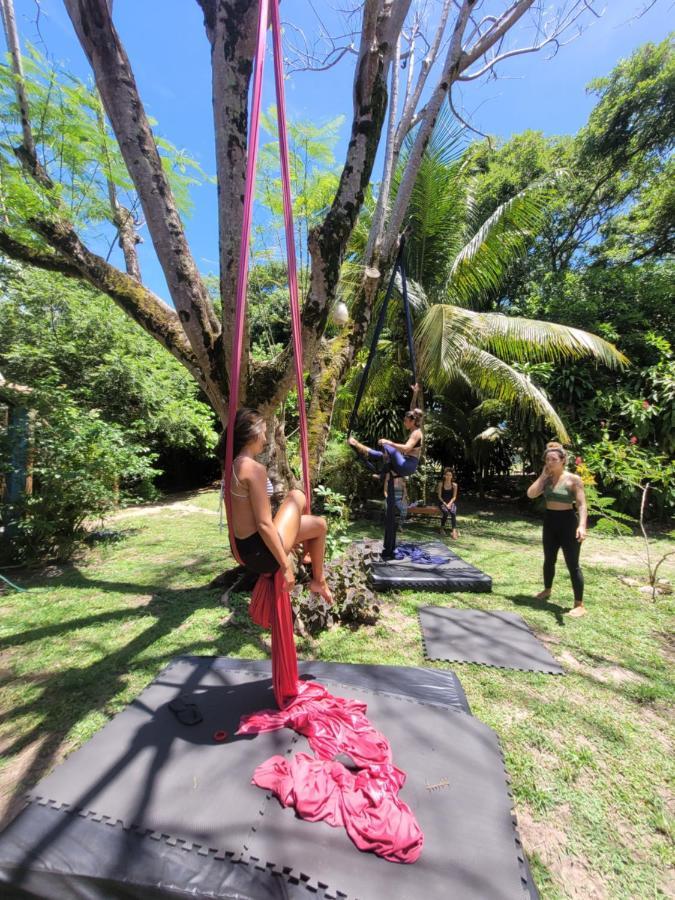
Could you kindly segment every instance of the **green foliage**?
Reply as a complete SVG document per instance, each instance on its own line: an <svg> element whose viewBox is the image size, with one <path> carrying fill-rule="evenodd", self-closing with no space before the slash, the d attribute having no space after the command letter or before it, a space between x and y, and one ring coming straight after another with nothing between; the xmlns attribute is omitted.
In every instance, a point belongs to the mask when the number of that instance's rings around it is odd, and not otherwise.
<svg viewBox="0 0 675 900"><path fill-rule="evenodd" d="M358 462L353 452L346 443L346 434L333 428L322 460L321 473L322 482L333 490L343 495L349 504L379 492L378 497L382 497L381 487L375 485L370 472Z"/></svg>
<svg viewBox="0 0 675 900"><path fill-rule="evenodd" d="M198 392L191 375L155 341L146 335L104 296L83 285L57 275L11 265L0 272L0 283L3 293L0 303L0 370L7 380L65 394L84 411L98 410L101 418L121 429L132 443L141 443L160 455L179 449L199 454L206 454L215 443L213 414L208 406L198 398Z"/></svg>
<svg viewBox="0 0 675 900"><path fill-rule="evenodd" d="M638 513L642 487L649 483L661 509L671 507L675 502L675 461L664 456L659 456L649 449L641 448L635 438L622 435L617 439L612 439L606 430L600 440L583 447L583 460L587 467L605 488L615 493L621 501L623 507Z"/></svg>
<svg viewBox="0 0 675 900"><path fill-rule="evenodd" d="M551 355L556 366L531 371L529 362L547 359L520 348L517 326L510 332L511 348L496 345L493 337L486 348L511 362L537 386L567 425L575 446L584 449L597 443L600 421L612 442L621 447L632 435L657 467L659 457L673 455L675 429L673 356L669 338L675 331L673 287L672 149L675 144L675 121L672 102L675 90L675 57L670 40L657 45L647 45L591 86L599 100L586 125L576 136L548 138L533 132L522 133L494 151L484 143L471 147L468 167L475 175L475 210L484 217L534 182L566 172L546 199L546 214L527 255L513 261L494 306L504 311L509 322L520 316L590 332L615 345L632 364L622 370L597 367L594 361ZM515 447L533 462L550 433L542 418L529 417L504 405L503 418ZM601 470L597 473L603 492L610 490L622 510L635 513L636 499ZM657 501L665 513L670 502L665 493Z"/></svg>
<svg viewBox="0 0 675 900"><path fill-rule="evenodd" d="M108 183L115 185L120 203L136 218L139 204L119 148L104 117L101 101L95 87L84 83L63 69L50 63L33 46L24 58L25 84L38 160L54 184L50 188L27 177L13 149L22 144L21 128L11 66L0 66L0 121L3 126L3 136L0 142L0 200L6 223L17 239L40 245L44 243L32 226L32 219L50 218L56 213L65 218L81 233L100 234L101 227L111 223L113 217L108 194ZM196 162L161 136L156 136L160 156L180 209L188 213L190 206L190 188L207 178ZM110 230L109 239L114 240L114 232Z"/></svg>
<svg viewBox="0 0 675 900"><path fill-rule="evenodd" d="M96 410L82 410L64 391L43 388L34 392L30 399L34 411L33 438L33 493L27 496L15 507L2 509L2 519L10 524L12 532L11 558L21 561L42 557L67 558L84 535L86 520L102 516L130 494L149 497L153 496L152 479L157 473L152 464L154 457L145 446L130 442L128 435L116 425L104 421ZM7 471L10 462L9 447L12 436L8 433L0 444L0 473Z"/></svg>
<svg viewBox="0 0 675 900"><path fill-rule="evenodd" d="M289 158L300 293L304 296L308 285L310 261L306 251L308 235L312 227L320 221L333 201L339 180L339 171L335 164L334 151L344 119L342 115L320 125L302 120L288 121ZM283 207L280 164L276 119L276 110L273 105L261 118L262 126L272 139L260 147L257 198L272 216L258 231L255 244L259 258L265 257L271 262L286 253L283 244Z"/></svg>
<svg viewBox="0 0 675 900"><path fill-rule="evenodd" d="M409 291L415 320L419 367L426 391L435 394L430 423L440 406L451 405L462 419L471 421L476 402L497 404L503 420L532 419L567 441L567 427L539 383L522 370L522 364L589 358L613 368L625 364L625 359L607 340L579 329L544 321L486 311L506 285L511 269L519 263L546 221L554 186L564 180L557 169L535 171L533 179L491 206L477 202L484 167L477 166L473 150L462 149L462 136L443 117L424 156L410 205L406 257L410 278ZM381 340L359 423L359 434L366 442L387 434L384 427L393 421L399 401L409 392L403 375L408 364L400 305L394 304ZM498 447L494 441L473 442L483 427L468 435L458 421L453 442L464 459L473 459L487 472L491 463L483 458ZM512 456L511 448L505 448L495 468Z"/></svg>
<svg viewBox="0 0 675 900"><path fill-rule="evenodd" d="M354 626L375 624L379 618L380 610L376 596L368 586L368 578L369 566L379 555L376 542L365 541L360 544L354 544L339 557L326 565L326 577L334 599L333 605L299 587L295 590L293 600L294 613L301 619L306 630L311 635L316 635L332 625L343 624Z"/></svg>
<svg viewBox="0 0 675 900"><path fill-rule="evenodd" d="M8 381L29 386L36 417L33 449L34 489L20 509L7 510L4 515L19 523L13 550L22 558L44 555L66 557L83 534L85 521L128 499L153 497L153 480L163 473L156 465L179 454L197 464L214 443L213 413L197 396L197 389L189 373L151 338L143 333L107 298L82 285L60 276L10 265L0 271L0 370ZM7 438L1 464L9 465Z"/></svg>
<svg viewBox="0 0 675 900"><path fill-rule="evenodd" d="M350 510L343 495L325 485L319 485L315 488L314 495L318 502L317 512L327 518L328 528L326 540L326 559L330 560L338 553L342 551L350 541L346 534L350 519Z"/></svg>

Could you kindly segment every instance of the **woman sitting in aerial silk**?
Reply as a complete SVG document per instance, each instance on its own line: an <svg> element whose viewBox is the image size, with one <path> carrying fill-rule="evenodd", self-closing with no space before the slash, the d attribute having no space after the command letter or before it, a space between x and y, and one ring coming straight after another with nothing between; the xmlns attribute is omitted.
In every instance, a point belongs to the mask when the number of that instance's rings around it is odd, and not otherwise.
<svg viewBox="0 0 675 900"><path fill-rule="evenodd" d="M312 573L309 589L331 603L333 598L325 580L324 561L327 527L325 518L305 514L306 498L301 490L290 490L273 518L268 490L267 470L254 458L264 451L267 441L265 421L257 411L244 408L237 411L234 427L234 444L231 487L232 527L239 557L248 570L259 575L273 574L281 568L288 590L296 583L290 555L298 545L303 544L310 558ZM223 435L219 445L223 451L219 456L224 457L225 440Z"/></svg>
<svg viewBox="0 0 675 900"><path fill-rule="evenodd" d="M417 469L422 451L423 437L422 423L424 414L421 409L414 407L414 403L420 390L416 383L413 388L413 408L405 414L403 422L404 428L410 433L407 440L404 444L396 443L383 438L377 440L381 450L372 449L362 444L352 437L348 439L349 445L365 457L366 465L375 471L377 461L381 466L381 474L383 478L389 470L398 476L407 477L413 474Z"/></svg>

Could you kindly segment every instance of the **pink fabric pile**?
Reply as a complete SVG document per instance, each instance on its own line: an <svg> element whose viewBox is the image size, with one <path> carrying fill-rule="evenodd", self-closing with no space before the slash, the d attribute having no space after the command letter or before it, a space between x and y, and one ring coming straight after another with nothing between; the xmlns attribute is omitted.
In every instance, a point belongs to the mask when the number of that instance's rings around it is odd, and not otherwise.
<svg viewBox="0 0 675 900"><path fill-rule="evenodd" d="M397 795L405 781L405 773L393 765L390 744L367 720L365 703L334 696L318 682L298 682L298 696L281 710L266 710L243 717L237 734L248 734L271 731L288 727L305 736L316 756L298 752L292 759L276 755L257 767L252 783L274 792L283 805L294 807L298 815L310 821L325 821L333 827L344 827L357 849L373 852L392 862L413 863L418 859L423 846L423 834L410 808ZM354 762L354 768L345 766L334 758L344 753Z"/></svg>

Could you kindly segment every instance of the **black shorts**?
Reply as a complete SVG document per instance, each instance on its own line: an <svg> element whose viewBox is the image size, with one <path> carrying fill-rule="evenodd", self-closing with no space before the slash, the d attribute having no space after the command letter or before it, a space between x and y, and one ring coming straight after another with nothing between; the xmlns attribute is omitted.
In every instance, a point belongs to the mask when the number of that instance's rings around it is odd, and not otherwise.
<svg viewBox="0 0 675 900"><path fill-rule="evenodd" d="M265 543L258 531L243 539L235 538L238 553L245 567L252 572L258 574L273 574L280 568L279 563Z"/></svg>

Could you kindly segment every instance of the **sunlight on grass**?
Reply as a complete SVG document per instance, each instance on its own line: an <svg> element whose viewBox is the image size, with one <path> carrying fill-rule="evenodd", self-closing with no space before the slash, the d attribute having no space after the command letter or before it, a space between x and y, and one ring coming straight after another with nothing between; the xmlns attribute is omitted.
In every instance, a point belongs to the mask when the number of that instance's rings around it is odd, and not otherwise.
<svg viewBox="0 0 675 900"><path fill-rule="evenodd" d="M538 522L510 510L476 510L462 517L457 552L493 576L494 593L454 595L407 592L382 598L382 616L376 625L355 630L335 628L299 645L302 656L337 662L445 667L424 661L417 617L418 607L431 604L514 611L522 615L567 670L564 678L464 665L455 666L475 715L498 731L503 746L523 839L543 899L570 897L565 870L571 858L592 885L601 884L611 898L665 897L667 868L673 864L673 797L666 786L673 780L672 665L672 602L663 597L656 603L618 580L620 574L639 574L640 541L591 536L584 550L589 616L572 622L561 614L570 604L570 586L561 561L555 594L547 605L531 599L540 587L540 534ZM85 742L117 711L132 700L169 660L180 653L264 658L263 633L246 617L246 597L236 598L237 613L229 625L217 591L206 588L210 579L232 563L225 537L218 529L216 491L179 498L177 506L114 523L125 534L122 540L94 546L72 565L22 579L28 594L3 593L0 623L0 782L5 808L56 763L61 754ZM406 529L405 539L429 539L428 527ZM351 535L377 535L377 527L354 524ZM17 780L13 762L26 762ZM46 738L46 746L37 754L35 747Z"/></svg>

